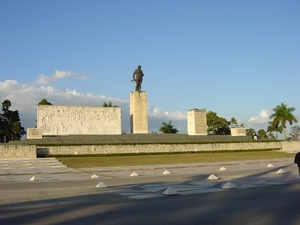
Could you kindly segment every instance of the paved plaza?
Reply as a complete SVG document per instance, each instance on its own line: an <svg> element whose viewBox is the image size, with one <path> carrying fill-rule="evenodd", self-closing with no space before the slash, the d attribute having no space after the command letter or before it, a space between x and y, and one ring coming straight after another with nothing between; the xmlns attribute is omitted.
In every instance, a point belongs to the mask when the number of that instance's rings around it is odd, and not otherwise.
<svg viewBox="0 0 300 225"><path fill-rule="evenodd" d="M185 164L121 167L103 167L71 169L54 158L36 159L0 160L0 224L65 224L79 225L83 224L136 225L143 224L147 225L158 224L221 224L225 225L252 224L280 225L282 224L297 225L299 214L297 210L299 199L299 188L300 182L297 167L291 158L241 161Z"/></svg>
<svg viewBox="0 0 300 225"><path fill-rule="evenodd" d="M15 204L18 200L19 190L14 192L14 188L22 185L29 184L32 189L39 185L43 184L51 188L52 182L59 183L64 190L63 193L55 188L51 191L59 192L52 196L78 194L88 190L88 193L103 193L114 194L123 198L132 199L142 199L149 198L168 197L169 195L164 193L168 188L172 190L174 195L188 195L212 192L218 192L239 189L255 188L296 182L300 181L297 169L291 158L239 161L185 164L174 164L143 166L83 168L75 169L69 168L54 158L48 158L44 159L35 159L1 160L0 163L1 170L0 175L0 183L13 187L9 191L0 189L1 200L0 205L3 207L9 206L10 201ZM23 190L19 200L22 202L27 190ZM75 188L66 183L70 181L77 182ZM33 194L32 199L36 200L41 196ZM223 186L229 182L233 185L227 188ZM29 202L31 198L26 198ZM48 198L43 195L42 198ZM47 191L51 192L48 187Z"/></svg>

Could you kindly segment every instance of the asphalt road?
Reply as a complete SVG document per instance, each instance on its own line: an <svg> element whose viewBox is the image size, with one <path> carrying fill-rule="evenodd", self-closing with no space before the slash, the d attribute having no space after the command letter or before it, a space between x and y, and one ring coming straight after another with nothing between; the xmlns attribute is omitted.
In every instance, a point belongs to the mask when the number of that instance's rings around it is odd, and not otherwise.
<svg viewBox="0 0 300 225"><path fill-rule="evenodd" d="M138 200L125 199L119 196L109 196L112 194L100 193L91 193L80 196L76 196L76 201L73 196L65 197L52 202L37 202L35 206L18 205L18 207L5 208L1 208L0 219L0 224L105 224L114 225L121 224L136 225L145 224L220 224L224 225L231 224L247 224L296 225L300 224L299 217L300 210L299 206L300 198L300 182L281 185L277 185L260 188L254 188L239 190L230 190L222 192L180 196L171 196L163 198L154 198Z"/></svg>

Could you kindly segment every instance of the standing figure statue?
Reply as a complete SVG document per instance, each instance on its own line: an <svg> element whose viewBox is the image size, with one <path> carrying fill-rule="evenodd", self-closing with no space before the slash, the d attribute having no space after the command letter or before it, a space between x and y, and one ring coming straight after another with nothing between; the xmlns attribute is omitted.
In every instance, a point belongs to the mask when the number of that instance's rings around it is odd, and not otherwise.
<svg viewBox="0 0 300 225"><path fill-rule="evenodd" d="M135 81L136 83L135 91L140 91L141 89L141 85L143 80L143 76L144 76L142 69L141 71L141 66L140 64L137 68L133 73L133 77L132 82Z"/></svg>

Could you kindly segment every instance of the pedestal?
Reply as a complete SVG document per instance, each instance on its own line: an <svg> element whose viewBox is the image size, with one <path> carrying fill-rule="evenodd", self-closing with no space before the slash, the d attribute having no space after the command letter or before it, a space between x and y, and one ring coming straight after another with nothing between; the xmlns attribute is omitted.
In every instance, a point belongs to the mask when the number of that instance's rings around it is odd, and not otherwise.
<svg viewBox="0 0 300 225"><path fill-rule="evenodd" d="M131 133L148 133L148 123L147 102L147 93L144 91L134 91L130 93L130 117Z"/></svg>

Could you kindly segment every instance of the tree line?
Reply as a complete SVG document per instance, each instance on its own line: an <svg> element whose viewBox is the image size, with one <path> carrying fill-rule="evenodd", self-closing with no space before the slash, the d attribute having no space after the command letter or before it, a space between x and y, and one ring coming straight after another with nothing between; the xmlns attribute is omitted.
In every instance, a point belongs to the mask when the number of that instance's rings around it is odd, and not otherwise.
<svg viewBox="0 0 300 225"><path fill-rule="evenodd" d="M287 136L286 132L287 124L294 125L292 124L298 122L296 118L293 114L296 108L289 107L285 104L281 102L281 105L277 105L273 110L273 114L269 117L270 121L268 123L267 132L263 129L258 130L257 134L263 138L271 138L278 139L278 133L283 133L284 140L287 140ZM14 140L20 140L23 135L26 134L24 127L22 127L20 118L18 110L10 110L11 104L10 100L4 100L2 104L2 110L4 112L0 114L0 142L5 143ZM207 130L208 134L219 135L230 135L231 128L245 128L244 124L239 124L234 117L229 120L229 121L222 117L219 117L216 112L210 111L206 113L207 125ZM171 120L167 122L162 122L162 126L160 127L159 131L164 134L175 134L179 132L176 128L173 127ZM289 140L298 140L300 135L300 128L297 124L296 126L291 127L289 135L290 135ZM37 105L51 105L53 104L44 98ZM108 103L104 102L102 107L118 107L110 101ZM250 128L246 130L246 135L251 135L256 132L254 129Z"/></svg>

